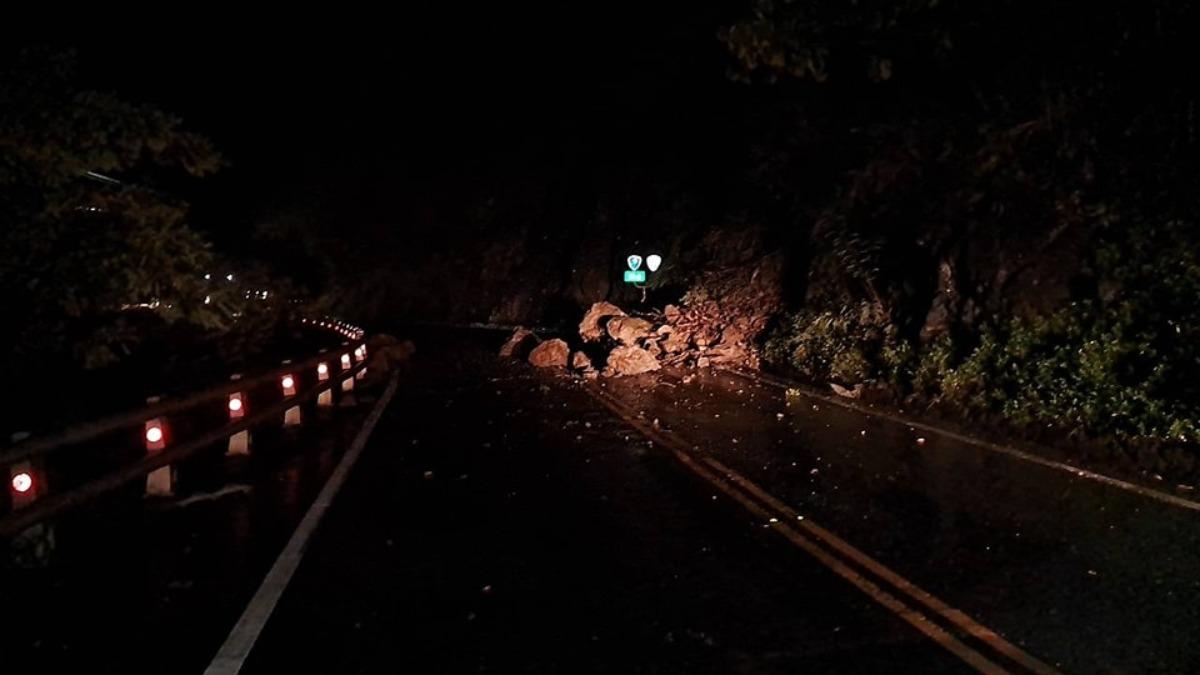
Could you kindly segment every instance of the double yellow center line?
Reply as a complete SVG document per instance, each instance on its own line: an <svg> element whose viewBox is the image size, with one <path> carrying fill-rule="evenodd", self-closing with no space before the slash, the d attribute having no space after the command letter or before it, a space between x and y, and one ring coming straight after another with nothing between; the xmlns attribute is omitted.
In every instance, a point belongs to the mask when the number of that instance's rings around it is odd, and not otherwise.
<svg viewBox="0 0 1200 675"><path fill-rule="evenodd" d="M786 540L811 556L910 625L981 673L994 674L1025 672L1049 675L1059 672L958 610L951 607L824 528L798 513L751 481L712 457L700 456L678 437L647 423L597 385L586 388L595 398L643 435L669 451L687 469L737 503Z"/></svg>

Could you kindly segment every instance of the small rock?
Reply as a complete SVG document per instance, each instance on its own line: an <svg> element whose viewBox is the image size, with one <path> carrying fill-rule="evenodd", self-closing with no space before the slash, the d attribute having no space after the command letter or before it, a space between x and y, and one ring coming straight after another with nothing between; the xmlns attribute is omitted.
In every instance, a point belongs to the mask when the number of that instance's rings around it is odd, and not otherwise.
<svg viewBox="0 0 1200 675"><path fill-rule="evenodd" d="M604 374L610 376L633 375L660 369L660 364L649 351L635 346L623 345L612 350L608 357Z"/></svg>
<svg viewBox="0 0 1200 675"><path fill-rule="evenodd" d="M625 345L633 345L642 339L651 337L654 333L654 325L648 320L632 317L623 316L611 318L608 322L606 328L608 335L618 342Z"/></svg>
<svg viewBox="0 0 1200 675"><path fill-rule="evenodd" d="M529 355L529 363L537 367L548 368L567 368L570 350L566 342L560 339L553 339L540 343Z"/></svg>
<svg viewBox="0 0 1200 675"><path fill-rule="evenodd" d="M688 348L689 340L688 335L680 331L671 332L661 344L664 351L671 354L677 354L683 352Z"/></svg>
<svg viewBox="0 0 1200 675"><path fill-rule="evenodd" d="M573 353L571 360L571 367L573 370L585 372L594 371L595 369L590 358L584 353L580 351L577 351Z"/></svg>
<svg viewBox="0 0 1200 675"><path fill-rule="evenodd" d="M861 396L862 390L861 385L857 385L850 389L842 386L836 383L830 383L830 386L834 393L840 396L853 399L857 399Z"/></svg>
<svg viewBox="0 0 1200 675"><path fill-rule="evenodd" d="M537 343L537 338L533 332L523 327L518 327L507 341L501 348L499 354L500 358L524 358L534 347Z"/></svg>

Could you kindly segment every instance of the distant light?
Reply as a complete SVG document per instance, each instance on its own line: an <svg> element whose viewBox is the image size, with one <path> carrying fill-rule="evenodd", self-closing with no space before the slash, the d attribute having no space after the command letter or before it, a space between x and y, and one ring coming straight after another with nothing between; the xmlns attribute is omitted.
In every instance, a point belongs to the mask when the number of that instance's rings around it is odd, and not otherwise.
<svg viewBox="0 0 1200 675"><path fill-rule="evenodd" d="M19 493L26 493L30 491L33 485L33 480L31 475L27 472L21 472L14 475L11 480L12 489Z"/></svg>
<svg viewBox="0 0 1200 675"><path fill-rule="evenodd" d="M268 295L268 291L267 290L263 290L265 291L262 291L262 297L264 300L267 299Z"/></svg>
<svg viewBox="0 0 1200 675"><path fill-rule="evenodd" d="M234 281L234 275L231 273L226 275L226 280L230 282Z"/></svg>
<svg viewBox="0 0 1200 675"><path fill-rule="evenodd" d="M322 363L318 365L318 372L320 375L324 375L328 374L328 367L326 363Z"/></svg>
<svg viewBox="0 0 1200 675"><path fill-rule="evenodd" d="M204 299L204 304L206 305L211 304L211 296L206 295Z"/></svg>
<svg viewBox="0 0 1200 675"><path fill-rule="evenodd" d="M242 400L239 398L230 398L228 405L230 411L236 412L241 410L243 406Z"/></svg>
<svg viewBox="0 0 1200 675"><path fill-rule="evenodd" d="M207 280L211 280L211 275L210 273L206 273L204 276L204 279Z"/></svg>
<svg viewBox="0 0 1200 675"><path fill-rule="evenodd" d="M645 262L649 271L654 272L658 269L662 261L662 257L656 254L651 254L645 260Z"/></svg>
<svg viewBox="0 0 1200 675"><path fill-rule="evenodd" d="M283 377L281 383L284 389L291 389L296 385L292 376L288 375Z"/></svg>

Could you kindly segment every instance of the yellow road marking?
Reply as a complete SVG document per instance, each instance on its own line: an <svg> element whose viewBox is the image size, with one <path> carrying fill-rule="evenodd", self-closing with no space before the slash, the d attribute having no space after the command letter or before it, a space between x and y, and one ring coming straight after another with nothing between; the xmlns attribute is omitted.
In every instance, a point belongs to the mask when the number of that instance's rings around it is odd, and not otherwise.
<svg viewBox="0 0 1200 675"><path fill-rule="evenodd" d="M1048 675L1057 671L1006 640L993 631L975 621L960 610L955 609L854 547L808 518L801 520L796 512L741 475L712 458L705 458L705 462L722 473L730 480L775 509L778 513L864 568L886 581L910 597L948 620L961 630L986 643L994 649L1033 672L1042 675Z"/></svg>
<svg viewBox="0 0 1200 675"><path fill-rule="evenodd" d="M631 415L620 402L593 386L588 388L595 398L642 434L670 451L681 464L739 504L754 516L760 518L785 539L810 555L916 629L981 673L997 674L1009 672L935 623L925 614L911 607L806 536L814 537L858 565L992 649L1032 672L1042 675L1057 674L1056 670L1003 639L999 635L910 582L810 520L801 518L797 513L750 481L714 459L702 459L712 470L701 465L683 442ZM772 516L772 510L783 519Z"/></svg>

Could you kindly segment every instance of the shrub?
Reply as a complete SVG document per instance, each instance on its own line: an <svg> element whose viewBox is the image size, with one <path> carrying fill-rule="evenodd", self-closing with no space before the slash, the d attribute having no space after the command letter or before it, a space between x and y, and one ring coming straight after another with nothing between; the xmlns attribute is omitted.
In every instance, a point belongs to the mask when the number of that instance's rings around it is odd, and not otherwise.
<svg viewBox="0 0 1200 675"><path fill-rule="evenodd" d="M846 384L856 384L874 376L877 371L874 356L880 347L882 332L864 307L848 307L838 311L822 311L802 310L786 315L767 340L764 353L768 362L793 368L808 378L817 381L836 380Z"/></svg>

